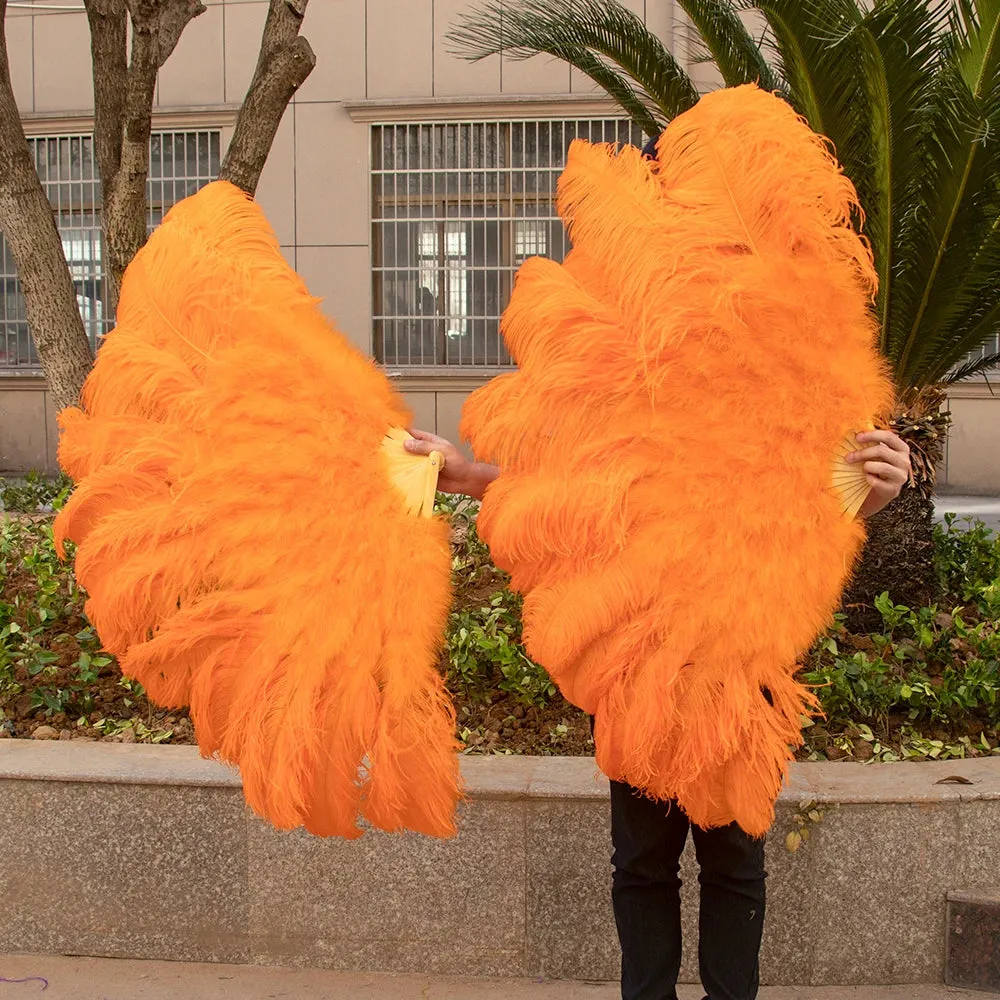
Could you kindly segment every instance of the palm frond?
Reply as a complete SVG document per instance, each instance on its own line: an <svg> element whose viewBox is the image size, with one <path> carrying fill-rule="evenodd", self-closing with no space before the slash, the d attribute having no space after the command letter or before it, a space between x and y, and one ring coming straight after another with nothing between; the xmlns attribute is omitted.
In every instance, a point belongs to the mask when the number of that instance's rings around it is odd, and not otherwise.
<svg viewBox="0 0 1000 1000"><path fill-rule="evenodd" d="M647 109L652 105L665 122L696 104L699 93L687 74L657 36L646 28L641 18L614 0L503 0L490 0L461 17L446 35L454 53L472 62L501 52L511 58L525 58L544 53L572 64L605 88L612 82L617 92L608 91L617 100L628 93L622 86L622 82ZM641 94L612 68L617 66L641 88ZM635 102L625 110L646 129L636 116Z"/></svg>
<svg viewBox="0 0 1000 1000"><path fill-rule="evenodd" d="M867 218L867 233L873 247L879 278L878 310L881 326L883 351L888 349L890 321L893 315L898 260L905 269L907 254L905 220L922 206L922 145L928 117L927 106L940 56L940 34L946 23L947 0L933 1L878 3L852 32L857 38L863 71L862 82L870 113L870 134L856 133L855 140L868 144L868 180L859 187Z"/></svg>
<svg viewBox="0 0 1000 1000"><path fill-rule="evenodd" d="M637 124L647 136L657 136L666 123L656 112L660 109L655 105L650 108L650 101L641 93L635 89L624 74L617 72L610 63L584 48L566 51L571 58L563 58L588 76L622 107L631 120Z"/></svg>
<svg viewBox="0 0 1000 1000"><path fill-rule="evenodd" d="M734 0L678 0L678 4L685 12L695 28L707 54L719 69L727 86L755 83L767 91L778 91L782 89L782 82L765 57L759 42L753 38L741 19Z"/></svg>
<svg viewBox="0 0 1000 1000"><path fill-rule="evenodd" d="M941 380L942 384L952 385L977 375L984 375L989 372L1000 367L1000 353L993 353L980 358L971 360L957 368Z"/></svg>
<svg viewBox="0 0 1000 1000"><path fill-rule="evenodd" d="M923 210L908 223L908 251L917 294L911 308L900 311L889 331L889 352L902 379L918 377L940 332L941 323L948 312L951 293L960 286L970 264L968 245L971 241L973 252L985 242L1000 210L1000 0L977 0L974 12L970 4L962 4L952 18L952 27L942 46L947 59L936 79L929 110L925 147L927 154L922 164Z"/></svg>
<svg viewBox="0 0 1000 1000"><path fill-rule="evenodd" d="M949 255L962 260L961 277L933 304L934 325L922 331L920 349L915 355L921 365L911 373L919 379L926 378L928 365L946 371L993 334L1000 321L997 313L1000 308L1000 219L998 219L977 249L975 241L978 234L973 231L958 229L948 251Z"/></svg>
<svg viewBox="0 0 1000 1000"><path fill-rule="evenodd" d="M866 78L871 69L864 52L863 15L854 0L755 0L754 5L765 17L771 30L780 72L787 85L788 99L815 131L830 139L845 171L854 183L866 213L879 201L872 136L877 131L873 122L874 111Z"/></svg>
<svg viewBox="0 0 1000 1000"><path fill-rule="evenodd" d="M755 0L754 5L766 18L773 34L782 74L788 85L790 101L817 131L838 144L838 139L853 132L845 123L853 125L850 98L862 96L857 72L859 55L855 46L844 46L839 43L850 39L850 30L861 23L862 16L853 0Z"/></svg>
<svg viewBox="0 0 1000 1000"><path fill-rule="evenodd" d="M990 48L994 45L997 33L1000 29L1000 4L995 0L961 0L951 9L952 37L956 43L954 55L963 79L971 92L978 97L996 85L997 65L995 57L991 57Z"/></svg>
<svg viewBox="0 0 1000 1000"><path fill-rule="evenodd" d="M964 315L959 317L949 326L924 337L921 342L922 349L918 362L914 362L907 377L909 384L928 385L943 377L957 365L961 365L970 353L978 351L995 337L1000 327L1000 289L995 275L990 285L981 285L982 299Z"/></svg>

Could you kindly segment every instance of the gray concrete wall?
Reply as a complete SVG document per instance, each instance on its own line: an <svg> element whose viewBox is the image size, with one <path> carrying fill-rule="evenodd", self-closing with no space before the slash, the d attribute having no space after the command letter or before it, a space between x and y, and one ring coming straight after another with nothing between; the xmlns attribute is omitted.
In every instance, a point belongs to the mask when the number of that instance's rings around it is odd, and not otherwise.
<svg viewBox="0 0 1000 1000"><path fill-rule="evenodd" d="M588 758L463 758L469 800L462 806L459 834L452 842L370 833L353 843L275 831L246 811L235 774L186 748L2 741L0 745L0 882L0 952L30 952L474 975L534 976L608 980L617 977L618 954L609 902L610 877L607 787ZM1000 842L1000 760L896 765L805 764L794 769L769 846L770 902L763 957L764 981L813 985L942 982L947 892L996 882ZM836 804L795 855L783 846L796 805L805 798ZM696 877L691 857L685 857L686 982L696 980ZM971 785L937 784L955 773L970 779Z"/></svg>
<svg viewBox="0 0 1000 1000"><path fill-rule="evenodd" d="M0 372L0 475L9 473L22 474L32 469L54 475L58 468L57 463L58 428L56 421L56 409L41 377L19 376L5 376Z"/></svg>
<svg viewBox="0 0 1000 1000"><path fill-rule="evenodd" d="M957 385L948 398L947 405L952 414L953 423L948 439L941 485L954 491L972 494L1000 494L1000 393L992 386L980 381Z"/></svg>

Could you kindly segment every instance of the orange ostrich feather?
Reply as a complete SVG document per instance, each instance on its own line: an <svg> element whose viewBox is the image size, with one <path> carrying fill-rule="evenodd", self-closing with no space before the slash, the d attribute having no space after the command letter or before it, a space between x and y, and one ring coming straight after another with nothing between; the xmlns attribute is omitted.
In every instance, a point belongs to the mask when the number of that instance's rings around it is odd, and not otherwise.
<svg viewBox="0 0 1000 1000"><path fill-rule="evenodd" d="M392 479L393 427L406 426L410 414L383 374L329 325L297 275L287 266L261 210L233 186L218 181L175 207L132 263L123 281L117 326L101 349L82 396L82 407L61 413L60 463L79 484L55 523L56 538L77 543L76 574L89 595L87 611L105 646L162 706L189 705L201 751L240 766L247 803L281 829L304 826L317 835L357 836L359 816L378 827L450 835L459 792L454 713L436 665L450 599L448 528L441 520L408 516L409 505Z"/></svg>
<svg viewBox="0 0 1000 1000"><path fill-rule="evenodd" d="M794 677L797 660L829 619L864 539L863 526L846 516L830 476L844 438L891 405L891 389L876 350L870 303L876 282L870 252L850 224L857 196L824 142L782 101L751 86L715 92L666 128L653 164L636 150L574 142L559 188L559 208L574 245L564 264L535 258L522 265L502 328L519 370L496 379L469 397L462 425L476 452L504 470L483 499L479 529L524 600L524 641L570 701L596 716L597 762L610 777L628 781L657 799L676 799L694 823L710 828L735 821L753 836L766 832L793 747L801 742L801 718L816 702Z"/></svg>

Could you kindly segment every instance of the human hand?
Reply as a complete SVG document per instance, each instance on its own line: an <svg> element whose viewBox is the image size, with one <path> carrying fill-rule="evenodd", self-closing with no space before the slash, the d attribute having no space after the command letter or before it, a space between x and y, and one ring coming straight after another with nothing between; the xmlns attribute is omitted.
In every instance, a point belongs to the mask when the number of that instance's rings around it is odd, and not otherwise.
<svg viewBox="0 0 1000 1000"><path fill-rule="evenodd" d="M848 463L861 463L867 479L872 488L870 493L859 513L863 518L877 513L897 497L905 484L909 481L911 470L908 447L896 433L888 430L874 430L856 434L858 443L867 446L845 456Z"/></svg>
<svg viewBox="0 0 1000 1000"><path fill-rule="evenodd" d="M469 461L456 446L446 439L431 433L411 428L412 440L407 440L403 446L413 454L428 455L435 450L444 457L443 468L439 472L438 489L443 492L463 494L481 500L486 488L499 474L499 470L494 466Z"/></svg>

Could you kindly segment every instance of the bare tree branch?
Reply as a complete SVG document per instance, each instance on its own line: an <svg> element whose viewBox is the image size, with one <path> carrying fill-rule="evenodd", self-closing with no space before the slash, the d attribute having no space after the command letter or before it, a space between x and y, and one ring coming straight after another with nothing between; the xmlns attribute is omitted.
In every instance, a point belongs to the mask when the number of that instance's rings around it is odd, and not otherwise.
<svg viewBox="0 0 1000 1000"><path fill-rule="evenodd" d="M158 71L172 52L187 24L207 8L197 0L125 0L132 20L132 50L126 78L120 164L112 182L104 184L104 210L102 224L105 254L105 273L109 281L110 306L116 308L122 279L126 268L147 238L146 207L146 184L148 176L152 110Z"/></svg>
<svg viewBox="0 0 1000 1000"><path fill-rule="evenodd" d="M314 68L316 57L307 40L298 34L309 0L271 0L255 73L237 119L234 133L221 168L220 179L228 180L250 194L254 194L276 133L289 101Z"/></svg>
<svg viewBox="0 0 1000 1000"><path fill-rule="evenodd" d="M205 12L206 8L199 0L125 0L132 18L134 30L140 27L149 31L155 40L155 57L157 68L161 68L172 53L184 30L191 20Z"/></svg>
<svg viewBox="0 0 1000 1000"><path fill-rule="evenodd" d="M92 354L83 324L52 207L40 183L21 124L11 82L4 25L7 1L0 0L0 227L13 253L26 304L27 317L54 401L59 408L75 404L84 380L92 365Z"/></svg>
<svg viewBox="0 0 1000 1000"><path fill-rule="evenodd" d="M121 85L127 74L127 13L125 0L85 0L90 29L95 110L95 146L102 182L109 185L113 183L120 167L125 108L125 88Z"/></svg>
<svg viewBox="0 0 1000 1000"><path fill-rule="evenodd" d="M278 49L288 45L298 37L308 4L309 0L271 0L263 34L260 54L261 58L268 56ZM260 67L260 58L258 58L258 70Z"/></svg>

